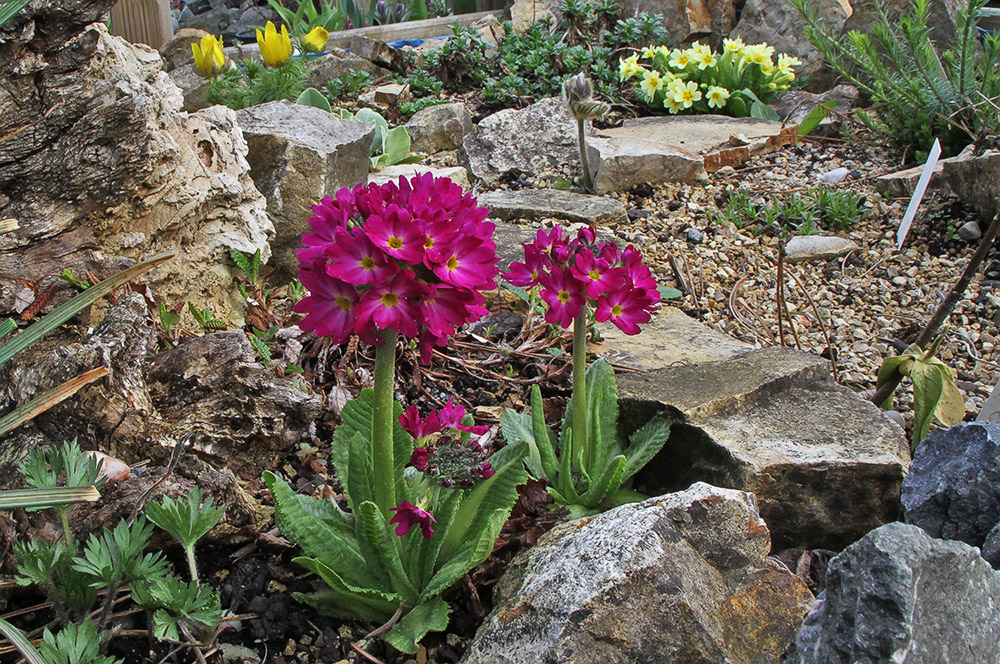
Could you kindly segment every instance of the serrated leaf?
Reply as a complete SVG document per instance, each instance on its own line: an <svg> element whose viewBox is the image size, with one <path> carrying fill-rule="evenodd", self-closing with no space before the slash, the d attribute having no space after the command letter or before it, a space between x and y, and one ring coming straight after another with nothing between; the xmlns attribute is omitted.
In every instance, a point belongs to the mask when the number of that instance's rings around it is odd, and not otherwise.
<svg viewBox="0 0 1000 664"><path fill-rule="evenodd" d="M622 482L626 481L645 466L660 450L669 438L670 430L670 422L662 418L657 417L649 421L630 436L630 444L625 452L626 462L622 477Z"/></svg>
<svg viewBox="0 0 1000 664"><path fill-rule="evenodd" d="M354 530L346 524L336 525L336 521L326 518L330 513L314 503L323 502L311 497L298 495L283 481L267 470L262 476L275 501L275 520L280 532L298 545L308 557L314 558L324 566L341 571L357 587L376 583L378 579L368 570L367 564L359 549Z"/></svg>
<svg viewBox="0 0 1000 664"><path fill-rule="evenodd" d="M429 632L446 630L449 622L450 607L441 597L435 597L419 604L402 617L389 631L384 638L388 643L399 650L414 655L418 650L419 641Z"/></svg>
<svg viewBox="0 0 1000 664"><path fill-rule="evenodd" d="M373 622L383 622L395 612L401 600L400 595L388 590L384 591L369 587L357 587L348 583L336 571L313 558L298 557L292 561L318 575L329 587L311 595L299 597L327 615L344 618L355 619ZM310 597L323 599L322 604L309 601Z"/></svg>
<svg viewBox="0 0 1000 664"><path fill-rule="evenodd" d="M359 538L363 537L365 541L374 552L382 568L386 573L393 588L406 601L411 601L416 598L418 592L405 572L395 542L391 541L390 527L376 504L370 501L365 501L359 505L358 511L355 516L359 525ZM410 536L421 536L411 531Z"/></svg>

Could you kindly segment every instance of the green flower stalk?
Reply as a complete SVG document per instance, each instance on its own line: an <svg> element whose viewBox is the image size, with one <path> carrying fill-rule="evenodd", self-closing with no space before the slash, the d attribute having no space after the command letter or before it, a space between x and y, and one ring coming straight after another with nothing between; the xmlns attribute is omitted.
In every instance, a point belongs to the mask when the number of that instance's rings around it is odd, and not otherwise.
<svg viewBox="0 0 1000 664"><path fill-rule="evenodd" d="M588 191L594 191L594 183L588 160L585 132L585 121L604 117L611 108L607 103L593 100L593 91L591 83L585 75L581 73L566 80L563 85L563 97L577 122L578 134L578 144L583 172L583 178L584 188Z"/></svg>

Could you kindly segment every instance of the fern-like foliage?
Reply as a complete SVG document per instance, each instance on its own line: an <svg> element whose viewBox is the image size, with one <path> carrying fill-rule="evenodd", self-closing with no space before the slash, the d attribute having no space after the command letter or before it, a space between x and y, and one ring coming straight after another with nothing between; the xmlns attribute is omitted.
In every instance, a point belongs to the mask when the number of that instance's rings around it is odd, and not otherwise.
<svg viewBox="0 0 1000 664"><path fill-rule="evenodd" d="M955 22L956 36L948 49L938 53L928 28L930 0L913 0L911 13L897 17L889 15L884 0L874 0L878 19L869 34L851 30L845 38L827 31L805 0L790 0L807 21L807 35L832 68L872 99L876 113L857 112L859 119L889 142L909 154L927 152L936 137L940 139L944 156L954 155L979 136L1000 132L1000 118L996 104L1000 96L1000 69L997 64L1000 53L1000 34L982 34L977 27L978 17L987 0L970 0L957 14Z"/></svg>

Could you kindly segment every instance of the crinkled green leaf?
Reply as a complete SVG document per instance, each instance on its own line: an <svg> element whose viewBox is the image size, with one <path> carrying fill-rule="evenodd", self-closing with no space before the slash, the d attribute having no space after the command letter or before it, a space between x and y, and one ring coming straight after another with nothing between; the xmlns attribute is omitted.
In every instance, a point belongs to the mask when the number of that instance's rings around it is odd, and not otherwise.
<svg viewBox="0 0 1000 664"><path fill-rule="evenodd" d="M665 419L658 417L649 421L630 436L630 443L625 452L626 460L621 481L626 481L645 466L660 450L668 439L670 432L670 422Z"/></svg>
<svg viewBox="0 0 1000 664"><path fill-rule="evenodd" d="M403 616L387 633L385 637L386 641L395 648L403 652L413 654L417 652L419 642L428 632L445 630L449 622L450 607L441 597L434 597L419 604Z"/></svg>
<svg viewBox="0 0 1000 664"><path fill-rule="evenodd" d="M356 515L359 531L359 538L363 538L368 547L373 551L393 588L406 601L412 601L419 593L404 570L396 543L390 539L396 536L391 534L390 527L377 505L369 500L360 504ZM406 537L423 537L420 533L411 531ZM369 556L369 563L373 562ZM404 544L405 547L413 544Z"/></svg>
<svg viewBox="0 0 1000 664"><path fill-rule="evenodd" d="M621 485L626 459L625 455L619 455L607 461L607 465L588 490L578 498L576 502L585 507L596 510L602 508Z"/></svg>
<svg viewBox="0 0 1000 664"><path fill-rule="evenodd" d="M298 557L292 560L306 569L317 574L328 587L311 594L294 594L296 599L309 604L325 615L343 618L382 623L394 614L401 600L399 595L391 591L383 591L368 587L363 588L354 586L348 583L334 570L313 558Z"/></svg>

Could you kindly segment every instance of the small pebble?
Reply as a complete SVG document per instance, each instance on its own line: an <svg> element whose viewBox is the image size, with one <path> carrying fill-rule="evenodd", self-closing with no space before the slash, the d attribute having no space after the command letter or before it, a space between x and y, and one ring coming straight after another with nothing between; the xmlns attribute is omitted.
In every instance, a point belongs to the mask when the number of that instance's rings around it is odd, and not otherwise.
<svg viewBox="0 0 1000 664"><path fill-rule="evenodd" d="M971 242L979 239L983 236L978 222L974 221L969 221L960 227L957 232L959 238L967 242Z"/></svg>
<svg viewBox="0 0 1000 664"><path fill-rule="evenodd" d="M697 229L693 228L688 228L686 232L686 236L689 241L693 243L698 244L702 243L705 239L705 234Z"/></svg>

